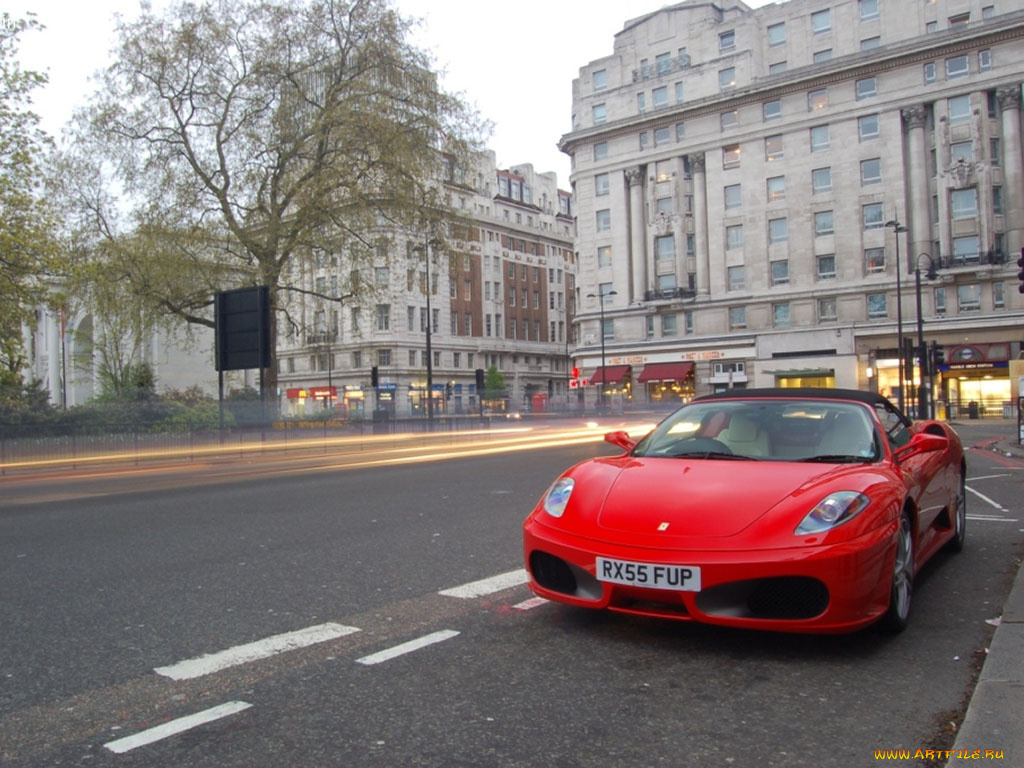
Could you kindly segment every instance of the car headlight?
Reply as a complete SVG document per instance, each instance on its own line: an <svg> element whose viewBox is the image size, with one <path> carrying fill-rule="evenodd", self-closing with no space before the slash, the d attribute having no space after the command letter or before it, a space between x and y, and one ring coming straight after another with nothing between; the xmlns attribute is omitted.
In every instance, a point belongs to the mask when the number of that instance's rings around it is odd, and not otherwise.
<svg viewBox="0 0 1024 768"><path fill-rule="evenodd" d="M836 492L819 501L808 513L794 532L798 535L818 533L829 530L838 526L853 518L868 506L870 500L865 494L854 492Z"/></svg>
<svg viewBox="0 0 1024 768"><path fill-rule="evenodd" d="M570 498L574 485L574 479L564 477L556 480L546 494L543 504L544 510L550 515L556 518L560 518L564 513Z"/></svg>

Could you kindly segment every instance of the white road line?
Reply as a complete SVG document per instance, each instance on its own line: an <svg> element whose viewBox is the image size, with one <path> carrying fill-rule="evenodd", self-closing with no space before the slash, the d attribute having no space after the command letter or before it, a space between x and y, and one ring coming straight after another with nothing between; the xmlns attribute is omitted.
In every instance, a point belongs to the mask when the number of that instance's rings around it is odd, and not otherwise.
<svg viewBox="0 0 1024 768"><path fill-rule="evenodd" d="M534 597L514 605L513 608L525 611L541 606L549 602L547 599L539 597Z"/></svg>
<svg viewBox="0 0 1024 768"><path fill-rule="evenodd" d="M1002 512L1008 511L1007 509L990 498L966 485L966 489L990 505Z"/></svg>
<svg viewBox="0 0 1024 768"><path fill-rule="evenodd" d="M997 479L1004 478L1013 476L1009 473L1000 473L1002 474L997 474L981 476L971 477L969 481L973 482L981 480Z"/></svg>
<svg viewBox="0 0 1024 768"><path fill-rule="evenodd" d="M247 644L237 646L215 653L179 662L173 665L155 668L157 673L175 680L183 680L195 678L234 666L269 657L283 652L305 647L337 638L359 631L358 628L331 623L326 623L291 632L280 634Z"/></svg>
<svg viewBox="0 0 1024 768"><path fill-rule="evenodd" d="M357 659L357 663L368 665L374 665L443 641L457 636L460 632L452 630L442 630L385 650Z"/></svg>
<svg viewBox="0 0 1024 768"><path fill-rule="evenodd" d="M1000 522L1005 522L1014 523L1019 521L1015 518L1007 518L994 516L978 515L968 515L966 519L977 521Z"/></svg>
<svg viewBox="0 0 1024 768"><path fill-rule="evenodd" d="M213 721L235 714L251 707L251 704L241 701L234 701L165 723L130 736L106 743L105 747L113 752L120 754L141 746L147 745Z"/></svg>
<svg viewBox="0 0 1024 768"><path fill-rule="evenodd" d="M439 594L458 598L471 599L494 593L515 586L526 583L528 579L525 569L519 569L452 588L440 591Z"/></svg>

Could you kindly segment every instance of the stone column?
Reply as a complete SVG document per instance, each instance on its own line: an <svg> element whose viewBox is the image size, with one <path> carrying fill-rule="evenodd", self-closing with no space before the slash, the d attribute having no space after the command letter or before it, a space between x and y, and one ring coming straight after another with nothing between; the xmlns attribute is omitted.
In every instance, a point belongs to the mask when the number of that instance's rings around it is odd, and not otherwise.
<svg viewBox="0 0 1024 768"><path fill-rule="evenodd" d="M1021 123L1021 108L1022 98L1020 83L998 88L996 93L1001 112L1002 140L1002 152L1001 165L1004 176L1003 192L1004 206L1004 220L1007 226L1006 237L1006 246L1010 260L1015 261L1024 243L1024 172L1022 162Z"/></svg>
<svg viewBox="0 0 1024 768"><path fill-rule="evenodd" d="M924 104L901 109L903 125L907 134L906 144L909 190L909 208L907 212L908 242L908 271L912 271L919 253L928 253L935 261L937 266L940 254L932 254L930 203L930 192L927 166L928 152L925 137L926 110ZM922 264L923 268L927 269L927 264Z"/></svg>
<svg viewBox="0 0 1024 768"><path fill-rule="evenodd" d="M689 162L692 174L693 190L693 207L697 296L707 297L710 292L710 268L708 210L706 180L706 159L704 154L689 155Z"/></svg>
<svg viewBox="0 0 1024 768"><path fill-rule="evenodd" d="M646 228L644 206L644 190L643 181L645 169L642 165L626 170L625 173L629 189L629 213L630 277L629 302L643 301L645 292L648 288L648 275L646 249Z"/></svg>

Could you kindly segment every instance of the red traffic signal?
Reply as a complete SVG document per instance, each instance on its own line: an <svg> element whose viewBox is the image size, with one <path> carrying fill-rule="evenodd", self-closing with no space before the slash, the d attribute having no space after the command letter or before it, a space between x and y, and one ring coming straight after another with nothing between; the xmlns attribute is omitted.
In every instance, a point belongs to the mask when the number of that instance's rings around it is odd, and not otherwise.
<svg viewBox="0 0 1024 768"><path fill-rule="evenodd" d="M1024 248L1021 249L1021 254L1017 261L1017 265L1019 269L1017 276L1019 281L1018 291L1024 295Z"/></svg>
<svg viewBox="0 0 1024 768"><path fill-rule="evenodd" d="M572 379L578 379L580 376L580 370L578 366L573 366L571 376ZM1024 258L1024 256L1021 257Z"/></svg>

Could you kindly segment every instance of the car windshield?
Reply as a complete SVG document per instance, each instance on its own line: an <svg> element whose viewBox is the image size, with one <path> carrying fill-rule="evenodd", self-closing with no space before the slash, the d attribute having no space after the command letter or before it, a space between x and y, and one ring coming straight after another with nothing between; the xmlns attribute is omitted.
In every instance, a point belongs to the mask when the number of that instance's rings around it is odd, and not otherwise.
<svg viewBox="0 0 1024 768"><path fill-rule="evenodd" d="M870 410L859 403L842 401L751 398L696 401L684 406L663 421L633 449L632 455L654 457L718 458L833 463L874 462L883 454Z"/></svg>

